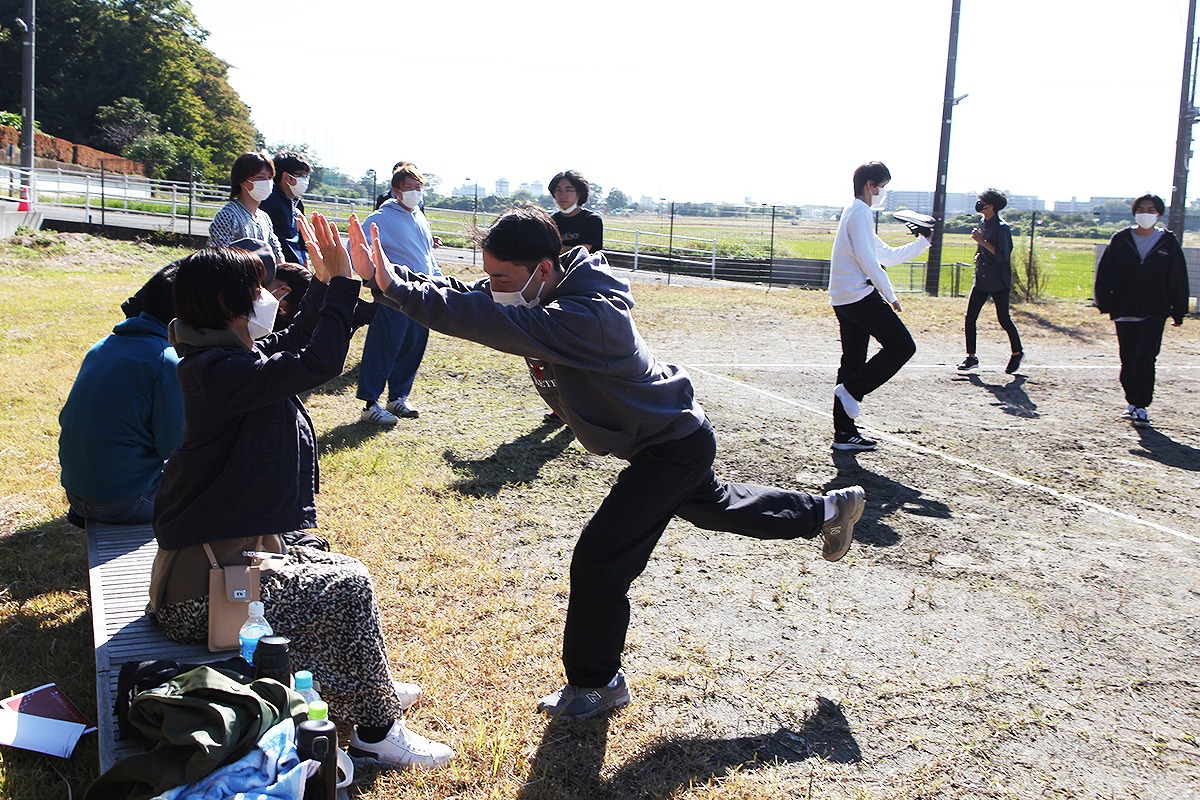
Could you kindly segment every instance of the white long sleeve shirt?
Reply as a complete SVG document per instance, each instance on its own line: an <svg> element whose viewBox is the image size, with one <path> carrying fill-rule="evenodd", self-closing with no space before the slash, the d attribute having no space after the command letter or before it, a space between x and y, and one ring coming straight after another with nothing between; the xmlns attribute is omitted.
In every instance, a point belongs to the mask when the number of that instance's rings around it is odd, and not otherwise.
<svg viewBox="0 0 1200 800"><path fill-rule="evenodd" d="M899 247L890 247L875 234L872 212L867 204L856 198L843 212L832 249L829 284L830 302L833 306L847 305L863 299L874 289L890 304L896 302L896 294L883 267L902 264L924 253L931 245L930 239L918 235L914 241Z"/></svg>

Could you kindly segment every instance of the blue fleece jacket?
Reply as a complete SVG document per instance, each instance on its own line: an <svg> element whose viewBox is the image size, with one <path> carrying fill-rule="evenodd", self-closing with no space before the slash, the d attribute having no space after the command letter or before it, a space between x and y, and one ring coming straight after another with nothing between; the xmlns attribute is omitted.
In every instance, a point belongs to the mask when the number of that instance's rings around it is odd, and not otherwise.
<svg viewBox="0 0 1200 800"><path fill-rule="evenodd" d="M180 359L167 340L167 325L150 314L144 313L115 325L113 333L98 342L88 352L60 415L59 459L61 467L61 482L65 490L90 502L106 502L150 493L160 480L165 460L182 440L183 402L176 367Z"/></svg>

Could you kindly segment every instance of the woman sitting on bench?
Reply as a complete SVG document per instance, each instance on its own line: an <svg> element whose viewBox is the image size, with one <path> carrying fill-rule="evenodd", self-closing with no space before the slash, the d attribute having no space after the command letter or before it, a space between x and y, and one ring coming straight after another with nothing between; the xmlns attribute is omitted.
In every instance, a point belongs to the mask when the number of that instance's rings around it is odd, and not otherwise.
<svg viewBox="0 0 1200 800"><path fill-rule="evenodd" d="M266 618L276 633L289 638L294 668L312 670L334 717L355 725L350 751L388 765L430 768L445 764L455 755L450 748L406 729L402 710L416 700L420 687L392 682L373 585L366 567L356 559L303 546L285 546L282 534L316 527L317 439L312 422L297 394L318 387L342 373L351 334L351 322L361 286L334 226L316 214L307 236L315 275L293 326L272 334L276 302L263 287L264 266L259 256L224 247L203 249L181 261L175 283L176 318L169 327L170 340L181 357L178 373L184 396L184 441L168 460L157 495L153 523L159 549L151 575L151 611L168 637L181 642L204 642L208 635L208 543L221 566L252 564L242 551L262 550L285 555L264 560L260 588Z"/></svg>

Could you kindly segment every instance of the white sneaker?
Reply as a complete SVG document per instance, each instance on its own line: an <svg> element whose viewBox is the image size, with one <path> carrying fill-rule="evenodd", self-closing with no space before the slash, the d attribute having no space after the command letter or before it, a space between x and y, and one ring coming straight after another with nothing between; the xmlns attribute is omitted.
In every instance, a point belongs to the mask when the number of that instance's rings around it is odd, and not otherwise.
<svg viewBox="0 0 1200 800"><path fill-rule="evenodd" d="M1147 409L1143 408L1135 408L1131 421L1133 426L1139 428L1147 428L1151 426L1151 423L1148 414Z"/></svg>
<svg viewBox="0 0 1200 800"><path fill-rule="evenodd" d="M1128 420L1133 420L1136 409L1136 406L1132 404L1129 404L1124 412L1120 416L1121 419Z"/></svg>
<svg viewBox="0 0 1200 800"><path fill-rule="evenodd" d="M843 409L850 418L855 419L860 416L860 409L858 401L846 390L843 384L838 384L835 388L834 393L835 397L841 401Z"/></svg>
<svg viewBox="0 0 1200 800"><path fill-rule="evenodd" d="M428 739L407 729L404 720L396 720L385 738L379 742L365 743L359 738L357 726L352 734L347 752L354 757L370 759L386 765L405 768L431 769L443 766L455 756L455 752L448 746Z"/></svg>
<svg viewBox="0 0 1200 800"><path fill-rule="evenodd" d="M414 418L419 417L419 410L409 404L407 399L390 400L385 406L386 410L397 417Z"/></svg>
<svg viewBox="0 0 1200 800"><path fill-rule="evenodd" d="M386 426L392 426L398 423L399 418L382 407L378 403L374 403L370 407L363 410L360 417L360 421L362 422Z"/></svg>
<svg viewBox="0 0 1200 800"><path fill-rule="evenodd" d="M393 681L395 692L403 709L406 709L414 705L420 698L422 694L422 689L419 685L411 683L405 683L398 681Z"/></svg>

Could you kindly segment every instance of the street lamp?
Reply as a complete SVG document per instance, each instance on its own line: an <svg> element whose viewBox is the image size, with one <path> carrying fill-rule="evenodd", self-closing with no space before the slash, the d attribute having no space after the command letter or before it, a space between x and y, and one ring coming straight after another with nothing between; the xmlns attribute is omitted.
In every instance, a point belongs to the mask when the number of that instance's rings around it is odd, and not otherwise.
<svg viewBox="0 0 1200 800"><path fill-rule="evenodd" d="M945 211L952 108L968 95L954 96L959 20L961 0L952 0L946 73L939 149L938 170L935 186L932 215L939 220L944 220ZM939 295L941 261L944 225L935 225L932 235L931 246L928 252L925 291L933 297Z"/></svg>
<svg viewBox="0 0 1200 800"><path fill-rule="evenodd" d="M33 172L35 161L35 110L34 106L35 62L36 0L24 0L24 18L16 19L17 26L23 31L22 64L22 116L21 153L22 183L29 191L29 195L33 194Z"/></svg>
<svg viewBox="0 0 1200 800"><path fill-rule="evenodd" d="M474 197L472 221L472 265L475 266L477 253L475 241L476 242L478 202L478 183L473 181L473 179L468 177L467 180L473 182L474 186Z"/></svg>

